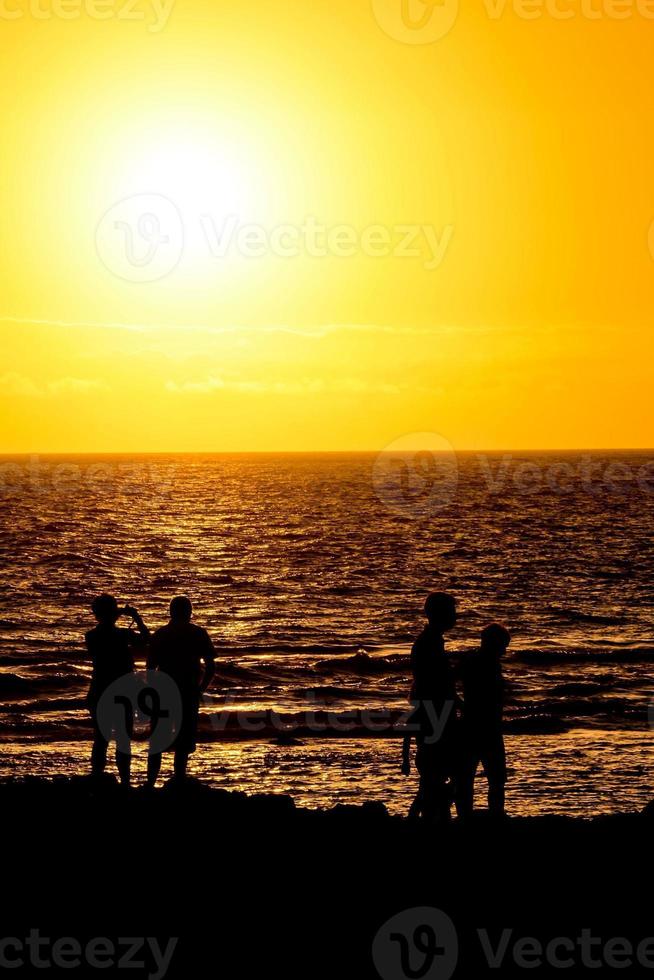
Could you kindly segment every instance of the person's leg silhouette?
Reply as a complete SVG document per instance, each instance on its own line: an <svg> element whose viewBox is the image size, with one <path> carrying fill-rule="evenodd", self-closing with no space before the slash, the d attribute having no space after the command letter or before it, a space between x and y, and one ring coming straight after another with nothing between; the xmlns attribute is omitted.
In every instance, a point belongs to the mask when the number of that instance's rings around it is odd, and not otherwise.
<svg viewBox="0 0 654 980"><path fill-rule="evenodd" d="M474 801L474 786L476 774L480 760L479 754L467 736L462 746L456 773L456 805L457 815L461 818L469 817L473 813Z"/></svg>
<svg viewBox="0 0 654 980"><path fill-rule="evenodd" d="M121 751L117 745L116 752L116 763L119 774L120 781L123 786L130 786L131 766L131 753Z"/></svg>
<svg viewBox="0 0 654 980"><path fill-rule="evenodd" d="M502 733L498 732L489 737L483 753L482 762L485 774L488 780L488 808L490 813L497 816L503 816L505 812L505 786L507 779L506 754Z"/></svg>
<svg viewBox="0 0 654 980"><path fill-rule="evenodd" d="M174 763L174 774L176 779L181 779L185 778L188 764L189 752L182 749L175 750Z"/></svg>
<svg viewBox="0 0 654 980"><path fill-rule="evenodd" d="M493 783L489 782L488 795L488 804L489 812L495 815L503 816L505 812L505 783Z"/></svg>
<svg viewBox="0 0 654 980"><path fill-rule="evenodd" d="M147 780L146 784L148 788L152 789L154 788L161 768L162 760L162 753L151 753L148 758L147 773Z"/></svg>
<svg viewBox="0 0 654 980"><path fill-rule="evenodd" d="M421 813L425 820L432 823L446 822L450 820L451 791L448 781L447 758L440 743L424 743L419 745L416 754L416 767L420 774L420 787L419 792Z"/></svg>
<svg viewBox="0 0 654 980"><path fill-rule="evenodd" d="M108 743L98 730L95 732L92 749L91 758L92 775L99 776L103 774L105 770L107 762Z"/></svg>

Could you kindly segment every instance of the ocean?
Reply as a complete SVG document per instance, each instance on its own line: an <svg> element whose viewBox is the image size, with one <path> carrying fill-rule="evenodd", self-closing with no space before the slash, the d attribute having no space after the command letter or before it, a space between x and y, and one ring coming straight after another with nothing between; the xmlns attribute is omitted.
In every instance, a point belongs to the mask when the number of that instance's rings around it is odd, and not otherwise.
<svg viewBox="0 0 654 980"><path fill-rule="evenodd" d="M300 805L319 807L381 799L394 814L406 812L417 785L400 774L400 741L391 726L408 708L410 644L422 627L421 607L429 590L449 590L458 598L459 622L446 641L454 660L475 649L481 629L490 621L503 621L514 637L505 664L507 682L508 811L515 814L559 813L585 815L642 807L651 797L654 773L654 735L649 712L654 685L652 502L654 498L654 452L398 454L19 456L0 458L1 557L0 666L0 775L56 775L88 772L90 726L84 700L90 669L82 637L93 624L89 601L105 590L136 606L151 629L166 622L169 598L182 592L193 598L196 622L208 628L217 649L218 674L202 708L201 738L190 772L215 786L252 792L290 793ZM144 777L145 748L139 743L133 768L137 782Z"/></svg>

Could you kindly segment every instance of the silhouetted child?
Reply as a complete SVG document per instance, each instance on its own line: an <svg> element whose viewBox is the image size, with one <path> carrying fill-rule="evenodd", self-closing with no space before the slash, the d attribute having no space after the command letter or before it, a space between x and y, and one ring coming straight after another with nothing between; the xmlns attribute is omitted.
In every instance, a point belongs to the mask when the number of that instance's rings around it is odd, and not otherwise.
<svg viewBox="0 0 654 980"><path fill-rule="evenodd" d="M93 775L98 776L105 772L107 760L108 740L112 728L116 739L116 761L121 781L125 785L129 785L131 757L131 727L130 718L125 716L125 707L114 702L103 705L102 726L98 724L98 706L107 688L121 677L134 671L133 647L144 647L149 639L149 632L136 609L128 605L121 609L113 596L104 594L93 600L91 608L99 625L86 633L85 642L92 661L92 677L87 699L87 704L93 721L94 735L91 760ZM136 631L115 626L118 619L123 614L131 617L137 627Z"/></svg>
<svg viewBox="0 0 654 980"><path fill-rule="evenodd" d="M456 693L453 673L445 652L443 634L456 624L456 603L453 597L444 593L432 593L427 598L424 611L429 623L414 643L411 654L413 681L411 696L414 707L407 725L413 730L404 737L402 771L407 776L410 770L409 756L412 733L415 733L417 746L416 765L421 778L418 792L409 812L412 817L422 814L424 818L433 822L442 822L450 819L451 782L456 766Z"/></svg>
<svg viewBox="0 0 654 980"><path fill-rule="evenodd" d="M505 785L507 777L505 749L502 730L504 695L504 684L501 661L510 643L510 635L504 626L493 622L482 631L480 651L465 657L460 668L463 687L463 735L461 769L457 787L457 809L461 816L469 815L473 811L474 785L477 769L481 762L488 781L488 809L493 815L504 815Z"/></svg>

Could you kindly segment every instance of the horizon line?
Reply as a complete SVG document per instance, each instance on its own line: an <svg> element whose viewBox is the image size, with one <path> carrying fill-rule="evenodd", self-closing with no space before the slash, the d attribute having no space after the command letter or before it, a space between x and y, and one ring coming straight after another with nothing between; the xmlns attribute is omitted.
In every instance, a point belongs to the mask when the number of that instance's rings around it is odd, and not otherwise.
<svg viewBox="0 0 654 980"><path fill-rule="evenodd" d="M6 451L0 450L0 457L54 456L163 456L292 455L302 456L315 455L365 455L398 454L424 451L417 447L415 449L393 450L375 448L357 449L257 449L231 450L221 449L199 450L37 450ZM587 447L555 448L540 447L468 448L464 447L450 450L426 450L436 455L467 454L548 453L554 454L593 453L654 453L654 447L605 446Z"/></svg>

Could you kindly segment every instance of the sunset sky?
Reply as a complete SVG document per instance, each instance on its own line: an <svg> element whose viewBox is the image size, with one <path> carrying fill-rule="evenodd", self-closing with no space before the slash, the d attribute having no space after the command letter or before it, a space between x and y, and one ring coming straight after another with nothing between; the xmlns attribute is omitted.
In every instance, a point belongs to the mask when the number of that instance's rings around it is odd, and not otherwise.
<svg viewBox="0 0 654 980"><path fill-rule="evenodd" d="M457 448L639 447L652 446L652 315L654 293L654 118L651 114L654 5L646 0L530 0L443 1L431 10L413 0L414 27L401 20L400 0L248 0L137 0L0 0L2 132L0 203L1 452L381 449L409 432L435 432Z"/></svg>

